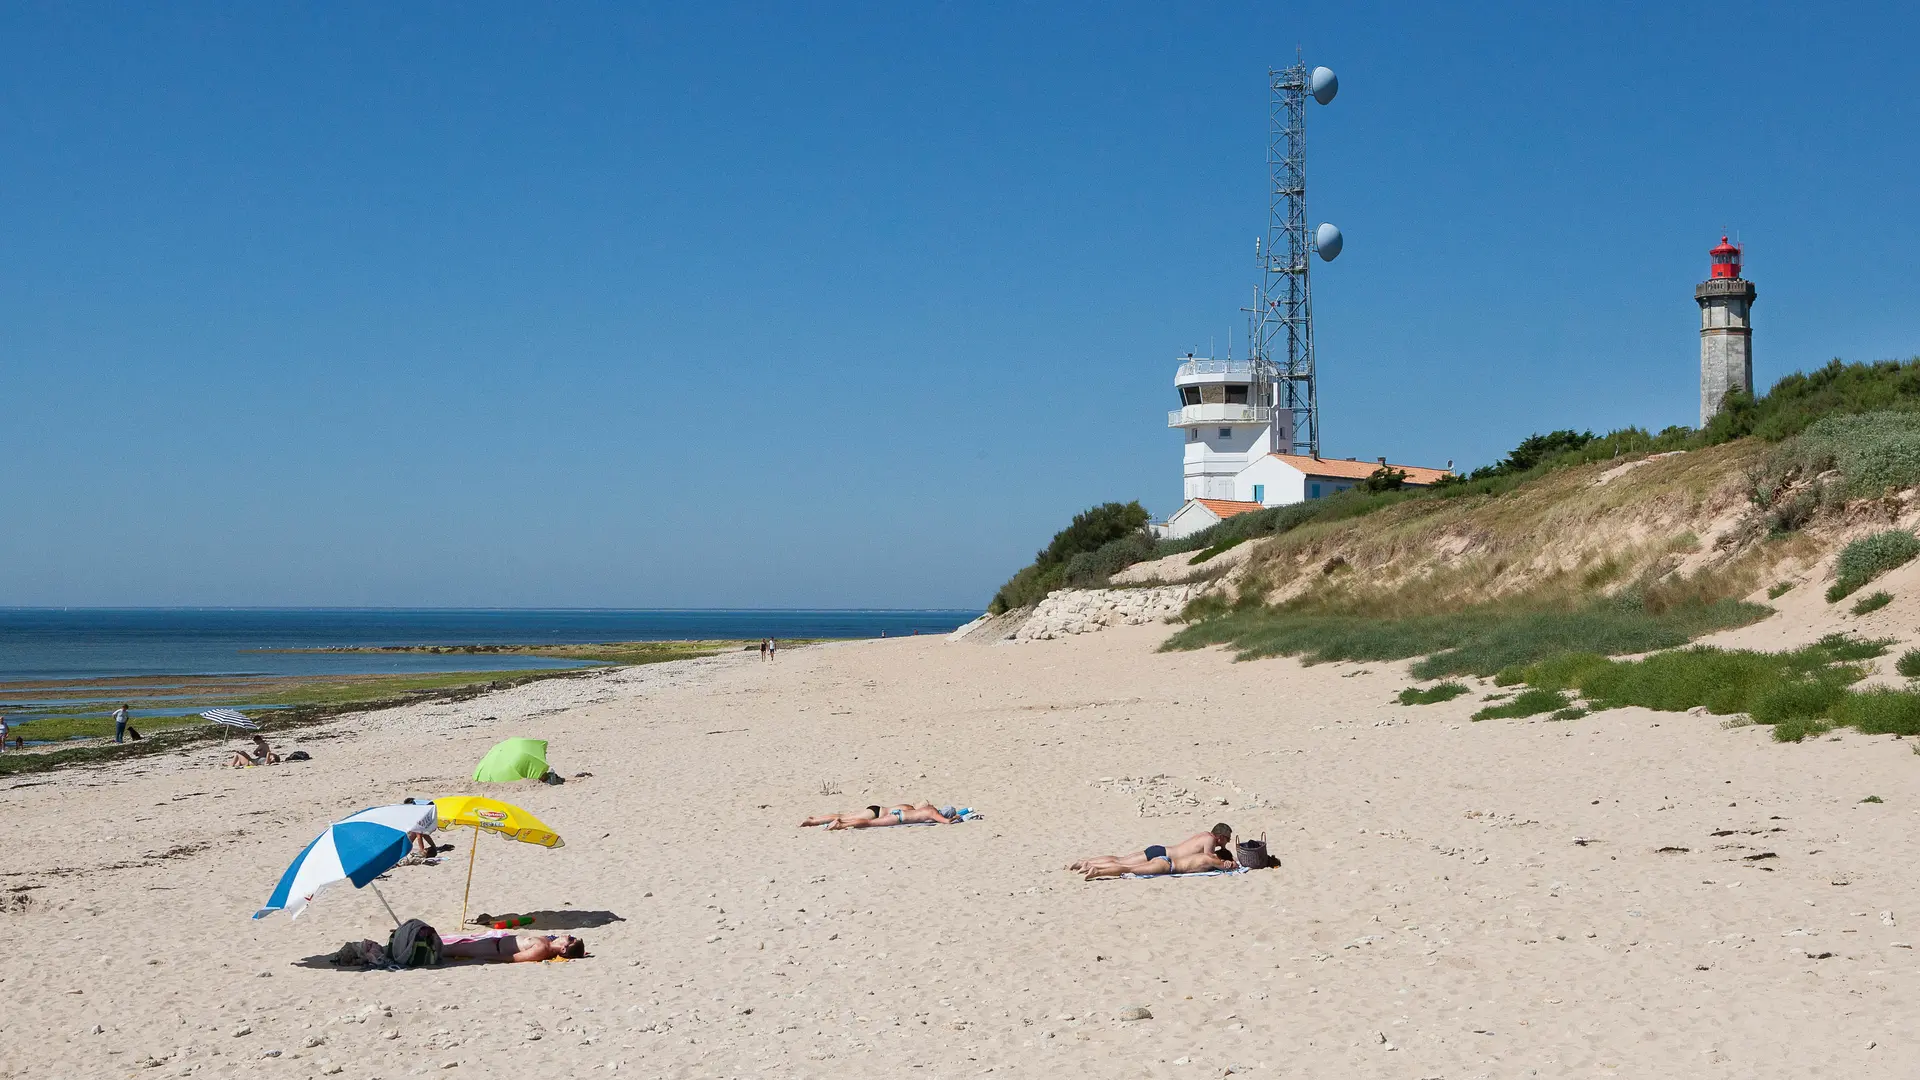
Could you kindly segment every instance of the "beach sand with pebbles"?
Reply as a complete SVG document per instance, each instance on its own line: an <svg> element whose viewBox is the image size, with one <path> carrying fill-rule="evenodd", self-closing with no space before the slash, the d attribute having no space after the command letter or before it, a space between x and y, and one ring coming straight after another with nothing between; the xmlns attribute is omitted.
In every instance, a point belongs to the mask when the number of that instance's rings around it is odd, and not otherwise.
<svg viewBox="0 0 1920 1080"><path fill-rule="evenodd" d="M1793 746L1709 718L1621 709L1570 722L1468 721L1480 694L1436 706L1398 707L1405 665L1234 663L1223 652L1157 654L1167 627L1141 625L1054 641L990 647L915 637L679 662L523 687L464 702L355 715L291 739L313 762L234 772L213 751L11 780L0 792L0 928L0 1075L11 1077L1039 1077L1909 1077L1919 1071L1920 770L1909 741L1849 734ZM546 911L543 927L581 926L593 956L576 962L368 973L331 967L326 954L391 927L373 891L332 887L299 919L249 920L289 861L330 819L399 798L475 791L466 774L493 741L516 734L547 738L567 784L487 791L526 805L566 835L556 851L481 839L474 909ZM1282 867L1235 877L1085 882L1061 868L1075 856L1174 841L1219 820L1268 839ZM468 840L438 865L401 866L379 885L398 910L451 930L459 911ZM812 812L921 799L972 805L986 817L963 825L842 832L796 828Z"/></svg>

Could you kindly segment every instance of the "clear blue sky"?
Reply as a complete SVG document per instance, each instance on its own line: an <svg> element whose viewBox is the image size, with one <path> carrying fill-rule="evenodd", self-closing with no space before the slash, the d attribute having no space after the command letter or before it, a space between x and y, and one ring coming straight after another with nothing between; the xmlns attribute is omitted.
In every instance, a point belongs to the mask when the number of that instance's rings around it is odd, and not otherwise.
<svg viewBox="0 0 1920 1080"><path fill-rule="evenodd" d="M1690 423L1697 409L1697 283L1721 229L1739 230L1756 283L1756 378L1762 383L1835 357L1871 360L1917 353L1914 190L1920 164L1918 21L1909 7L1331 4L868 5L47 4L0 7L0 604L929 606L978 604L1079 508L1137 497L1161 515L1178 506L1180 439L1164 427L1175 354L1240 337L1264 211L1265 68L1305 56L1341 74L1340 98L1309 113L1310 216L1344 227L1346 253L1315 276L1326 453L1482 464L1534 430Z"/></svg>

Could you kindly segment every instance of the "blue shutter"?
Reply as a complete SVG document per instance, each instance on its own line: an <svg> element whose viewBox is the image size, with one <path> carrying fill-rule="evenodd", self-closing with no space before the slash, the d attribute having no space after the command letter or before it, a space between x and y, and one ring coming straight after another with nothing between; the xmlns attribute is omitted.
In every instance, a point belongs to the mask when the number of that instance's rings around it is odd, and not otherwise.
<svg viewBox="0 0 1920 1080"><path fill-rule="evenodd" d="M1264 485L1257 484L1253 486L1253 501L1260 503L1264 503Z"/></svg>
<svg viewBox="0 0 1920 1080"><path fill-rule="evenodd" d="M1310 485L1310 498L1317 499L1321 497L1321 486L1318 482Z"/></svg>

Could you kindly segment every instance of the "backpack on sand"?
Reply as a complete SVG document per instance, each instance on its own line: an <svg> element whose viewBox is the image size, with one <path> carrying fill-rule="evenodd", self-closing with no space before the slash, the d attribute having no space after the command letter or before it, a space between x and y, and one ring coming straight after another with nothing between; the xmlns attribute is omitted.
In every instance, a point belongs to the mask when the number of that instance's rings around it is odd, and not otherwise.
<svg viewBox="0 0 1920 1080"><path fill-rule="evenodd" d="M409 919L394 930L388 945L388 955L393 962L402 967L429 967L438 965L442 958L442 942L435 929L420 919Z"/></svg>

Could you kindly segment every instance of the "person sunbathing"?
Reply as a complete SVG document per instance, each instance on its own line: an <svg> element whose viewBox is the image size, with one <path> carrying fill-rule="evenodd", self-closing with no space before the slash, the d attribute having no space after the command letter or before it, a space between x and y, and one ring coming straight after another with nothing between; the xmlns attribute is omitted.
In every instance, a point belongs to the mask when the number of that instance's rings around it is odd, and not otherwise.
<svg viewBox="0 0 1920 1080"><path fill-rule="evenodd" d="M442 958L521 963L538 962L556 958L577 959L586 955L584 941L571 935L525 935L502 934L484 936L462 941L442 942Z"/></svg>
<svg viewBox="0 0 1920 1080"><path fill-rule="evenodd" d="M935 808L928 802L917 806L905 804L884 808L878 805L871 805L859 811L814 816L802 821L801 828L825 824L830 826L830 831L851 828L883 827L903 824L938 823L953 823L961 820L961 813L954 807Z"/></svg>
<svg viewBox="0 0 1920 1080"><path fill-rule="evenodd" d="M1090 868L1085 872L1085 880L1120 877L1129 874L1140 876L1150 876L1232 870L1238 866L1229 850L1223 847L1216 847L1201 852L1176 856L1165 853L1165 849L1157 845L1151 849L1163 852L1137 868L1122 864L1103 865Z"/></svg>
<svg viewBox="0 0 1920 1080"><path fill-rule="evenodd" d="M1215 847L1226 848L1232 843L1233 835L1231 827L1225 823L1218 823L1209 831L1194 834L1177 844L1169 846L1151 845L1142 851L1126 855L1096 856L1085 857L1068 865L1067 869L1074 871L1086 871L1121 866L1126 868L1123 872L1138 872L1150 863L1168 856L1177 858L1203 852Z"/></svg>
<svg viewBox="0 0 1920 1080"><path fill-rule="evenodd" d="M281 758L274 753L263 735L254 735L252 751L234 751L229 763L231 767L242 767L277 764L281 763Z"/></svg>

